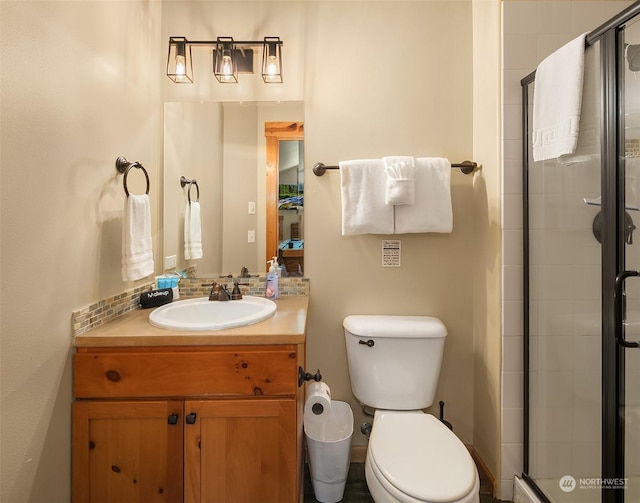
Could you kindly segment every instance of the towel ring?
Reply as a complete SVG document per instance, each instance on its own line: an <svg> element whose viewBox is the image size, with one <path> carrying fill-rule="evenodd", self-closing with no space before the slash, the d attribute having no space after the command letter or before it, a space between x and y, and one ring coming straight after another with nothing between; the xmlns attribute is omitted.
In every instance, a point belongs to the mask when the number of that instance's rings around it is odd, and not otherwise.
<svg viewBox="0 0 640 503"><path fill-rule="evenodd" d="M200 197L199 188L198 184L196 179L194 179L190 180L183 176L181 176L180 181L180 185L184 188L187 184L189 185L188 190L188 200L190 204L191 202L191 196L190 196L192 185L195 185L197 192L197 198L195 202L199 202Z"/></svg>
<svg viewBox="0 0 640 503"><path fill-rule="evenodd" d="M145 176L146 182L146 190L145 194L149 195L150 185L150 181L148 173L144 167L140 163L136 162L128 162L126 158L121 156L116 159L116 168L120 173L124 173L123 184L124 190L127 197L130 195L127 185L127 178L129 171L133 168L137 168L142 170Z"/></svg>

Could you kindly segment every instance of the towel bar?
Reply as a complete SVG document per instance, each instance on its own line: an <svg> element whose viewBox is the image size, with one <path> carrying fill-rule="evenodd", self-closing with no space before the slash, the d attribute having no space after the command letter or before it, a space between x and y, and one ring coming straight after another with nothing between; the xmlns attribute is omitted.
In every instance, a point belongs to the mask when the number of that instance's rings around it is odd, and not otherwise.
<svg viewBox="0 0 640 503"><path fill-rule="evenodd" d="M478 168L478 164L475 162L466 160L461 163L451 164L451 168L459 168L463 174L471 174ZM335 170L339 169L339 166L327 166L322 163L316 163L313 167L313 173L317 176L323 176L327 170Z"/></svg>
<svg viewBox="0 0 640 503"><path fill-rule="evenodd" d="M128 190L127 183L127 178L129 171L133 168L137 168L142 170L145 176L146 182L146 190L145 194L149 195L150 183L149 176L146 170L140 163L136 162L128 162L126 158L121 156L116 159L116 168L119 172L124 174L123 183L124 190L127 197L130 195Z"/></svg>
<svg viewBox="0 0 640 503"><path fill-rule="evenodd" d="M190 204L191 202L191 198L190 194L192 186L193 185L195 185L197 192L197 198L195 202L199 202L200 195L199 191L199 187L196 179L192 179L190 180L183 176L181 176L180 181L180 185L184 188L187 184L189 185L188 190L188 200Z"/></svg>

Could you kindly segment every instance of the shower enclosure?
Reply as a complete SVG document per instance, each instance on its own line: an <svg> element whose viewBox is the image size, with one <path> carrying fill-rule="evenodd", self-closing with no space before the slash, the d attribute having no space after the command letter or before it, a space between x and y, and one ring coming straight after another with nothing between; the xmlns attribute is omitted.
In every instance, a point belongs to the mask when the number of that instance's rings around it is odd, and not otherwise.
<svg viewBox="0 0 640 503"><path fill-rule="evenodd" d="M579 140L576 154L538 163L530 158L532 105L536 73L522 79L524 144L524 354L524 478L545 502L640 502L640 321L640 228L640 146L640 1L588 35Z"/></svg>

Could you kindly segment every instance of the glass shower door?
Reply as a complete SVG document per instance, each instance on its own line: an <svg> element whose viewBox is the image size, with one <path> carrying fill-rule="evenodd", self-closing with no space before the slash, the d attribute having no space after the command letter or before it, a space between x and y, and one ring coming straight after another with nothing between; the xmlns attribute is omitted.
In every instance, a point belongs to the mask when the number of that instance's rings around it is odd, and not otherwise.
<svg viewBox="0 0 640 503"><path fill-rule="evenodd" d="M621 164L624 168L625 196L624 234L620 237L626 242L620 245L624 250L624 271L640 271L640 236L634 226L640 225L640 20L636 17L626 24L620 35L622 39L621 62L620 67L623 74L623 88L621 104L623 109L624 145L620 144ZM624 441L624 480L617 483L624 488L624 502L640 502L640 348L632 347L624 349L621 360L621 370L624 375L623 387L624 391L620 406L620 415L623 419ZM626 341L640 341L640 277L627 279L624 286L626 292L622 298L624 326L623 336Z"/></svg>
<svg viewBox="0 0 640 503"><path fill-rule="evenodd" d="M529 475L550 501L556 503L578 502L583 503L600 502L600 492L579 488L580 480L600 480L602 451L602 351L601 347L602 327L602 247L594 231L594 222L601 214L600 105L600 43L596 43L585 52L585 76L579 142L575 155L534 163L531 158L528 165L529 231ZM533 83L529 92L532 104Z"/></svg>

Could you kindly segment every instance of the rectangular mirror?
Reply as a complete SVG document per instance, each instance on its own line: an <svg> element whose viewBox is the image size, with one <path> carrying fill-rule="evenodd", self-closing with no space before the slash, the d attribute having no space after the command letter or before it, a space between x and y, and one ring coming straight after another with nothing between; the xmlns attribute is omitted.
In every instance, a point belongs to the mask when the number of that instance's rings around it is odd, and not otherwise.
<svg viewBox="0 0 640 503"><path fill-rule="evenodd" d="M302 102L167 102L164 106L163 257L170 260L175 257L177 270L196 265L199 276L236 275L246 266L251 274L262 274L267 270L266 257L277 253L286 270L296 275L304 270L302 255L297 260L301 267L285 266L284 257L292 257L296 249L303 253L303 214L302 207L303 195L294 196L288 192L295 186L298 191L303 190L303 119L304 111ZM294 147L283 143L283 153L276 156L283 159L283 195L300 198L283 203L286 208L276 210L283 217L275 225L276 245L267 244L267 203L280 200L280 176L268 175L268 148L267 123L296 124L296 137L286 139L294 142ZM179 180L183 177L197 181L200 199L203 258L186 261L184 251L184 218L189 195L189 185L182 187ZM192 201L196 200L197 191L192 184L190 193ZM297 239L291 233L296 227L298 222ZM249 243L251 231L256 240ZM293 172L296 183L290 183ZM280 252L281 245L286 248L285 253Z"/></svg>

